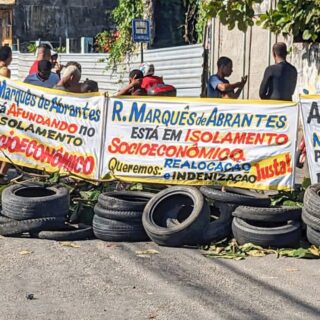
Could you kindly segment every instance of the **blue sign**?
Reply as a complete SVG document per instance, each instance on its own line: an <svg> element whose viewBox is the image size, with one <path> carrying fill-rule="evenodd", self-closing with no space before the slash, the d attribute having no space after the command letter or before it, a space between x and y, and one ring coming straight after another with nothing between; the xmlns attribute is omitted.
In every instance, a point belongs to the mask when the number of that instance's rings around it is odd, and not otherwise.
<svg viewBox="0 0 320 320"><path fill-rule="evenodd" d="M149 20L138 19L134 19L132 22L132 29L133 41L136 42L150 42L150 24Z"/></svg>

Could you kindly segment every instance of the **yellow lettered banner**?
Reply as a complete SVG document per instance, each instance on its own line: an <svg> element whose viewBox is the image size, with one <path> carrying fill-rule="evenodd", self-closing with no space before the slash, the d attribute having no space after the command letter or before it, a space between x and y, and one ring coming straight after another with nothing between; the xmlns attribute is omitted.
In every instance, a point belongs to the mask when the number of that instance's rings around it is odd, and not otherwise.
<svg viewBox="0 0 320 320"><path fill-rule="evenodd" d="M68 172L84 178L100 178L100 161L102 141L104 126L105 98L101 94L77 95L29 85L0 77L0 160L7 162L11 161L18 165L54 172Z"/></svg>
<svg viewBox="0 0 320 320"><path fill-rule="evenodd" d="M292 102L208 99L188 98L128 98L110 98L108 104L108 112L102 171L102 175L111 174L116 178L131 182L139 182L194 185L205 185L216 184L265 190L290 190L294 183L294 161L298 115L298 105Z"/></svg>
<svg viewBox="0 0 320 320"><path fill-rule="evenodd" d="M320 181L320 95L308 95L306 96L302 96L300 102L302 119L303 119L304 132L304 136L307 154L307 159L309 168L310 176L312 184L319 183Z"/></svg>

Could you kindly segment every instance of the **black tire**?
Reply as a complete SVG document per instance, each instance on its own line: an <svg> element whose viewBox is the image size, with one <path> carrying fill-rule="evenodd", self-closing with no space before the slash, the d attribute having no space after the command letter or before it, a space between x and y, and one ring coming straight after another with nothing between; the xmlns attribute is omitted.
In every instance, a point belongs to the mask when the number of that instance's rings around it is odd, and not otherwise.
<svg viewBox="0 0 320 320"><path fill-rule="evenodd" d="M202 186L200 189L204 196L210 199L226 203L242 205L254 206L261 207L266 207L270 205L270 200L268 197L259 195L255 196L247 195L240 194L235 192L226 192L218 190L215 190L217 189L206 186ZM236 188L233 188L233 191L235 191Z"/></svg>
<svg viewBox="0 0 320 320"><path fill-rule="evenodd" d="M320 220L320 184L316 184L309 186L306 190L304 196L304 206L308 212L309 213L315 217L319 218Z"/></svg>
<svg viewBox="0 0 320 320"><path fill-rule="evenodd" d="M303 208L302 215L302 219L305 224L315 230L320 231L320 218L314 216L305 208Z"/></svg>
<svg viewBox="0 0 320 320"><path fill-rule="evenodd" d="M65 222L65 219L61 217L47 217L45 218L31 219L19 221L13 221L1 224L0 225L0 235L5 236L10 236L19 235L23 233L35 233L39 232L43 230L53 230L64 226Z"/></svg>
<svg viewBox="0 0 320 320"><path fill-rule="evenodd" d="M93 231L92 227L87 225L81 224L80 223L77 229L75 226L69 225L65 225L68 227L63 230L57 231L41 231L37 234L37 238L42 239L60 241L76 241L81 240L92 239L93 237Z"/></svg>
<svg viewBox="0 0 320 320"><path fill-rule="evenodd" d="M101 194L98 199L98 202L100 206L106 209L118 211L138 211L143 212L144 208L147 203L154 195L154 194L146 192L121 191L120 191L118 192L109 192Z"/></svg>
<svg viewBox="0 0 320 320"><path fill-rule="evenodd" d="M144 210L142 218L142 222L145 229L150 238L156 243L160 245L171 246L180 246L188 244L196 244L201 242L203 231L209 222L209 207L203 196L198 189L193 187L175 186L163 190L153 197L147 204ZM167 218L177 219L180 223L167 228Z"/></svg>
<svg viewBox="0 0 320 320"><path fill-rule="evenodd" d="M43 187L41 184L34 183L13 185L5 189L2 194L2 211L3 215L16 220L34 219L48 217L65 217L69 210L70 199L68 190L63 187Z"/></svg>
<svg viewBox="0 0 320 320"><path fill-rule="evenodd" d="M260 227L256 226L257 222L247 221L243 220L239 218L235 217L232 223L232 228L233 234L235 238L240 245L247 243L253 243L267 248L268 247L281 248L292 247L294 248L299 246L300 239L301 235L300 223L297 221L289 221L285 224L280 226L274 227Z"/></svg>
<svg viewBox="0 0 320 320"><path fill-rule="evenodd" d="M309 226L307 226L307 233L306 233L308 241L313 245L320 247L320 231L315 230Z"/></svg>
<svg viewBox="0 0 320 320"><path fill-rule="evenodd" d="M103 208L99 203L95 205L94 210L95 214L108 219L122 221L133 221L140 220L141 224L142 218L142 211L117 211Z"/></svg>
<svg viewBox="0 0 320 320"><path fill-rule="evenodd" d="M106 241L124 241L128 242L149 241L149 239L141 223L136 223L112 220L108 219L95 215L93 219L93 231L95 236L99 239Z"/></svg>
<svg viewBox="0 0 320 320"><path fill-rule="evenodd" d="M202 242L206 244L219 241L230 236L231 232L232 217L232 213L234 209L234 206L219 202L215 202L215 206L219 209L220 213L219 218L209 223L203 234L203 238Z"/></svg>
<svg viewBox="0 0 320 320"><path fill-rule="evenodd" d="M302 208L298 207L264 207L238 206L233 213L233 216L246 220L262 221L279 222L285 222L289 220L301 220Z"/></svg>
<svg viewBox="0 0 320 320"><path fill-rule="evenodd" d="M0 224L6 223L9 222L16 221L14 219L6 217L6 216L0 214Z"/></svg>

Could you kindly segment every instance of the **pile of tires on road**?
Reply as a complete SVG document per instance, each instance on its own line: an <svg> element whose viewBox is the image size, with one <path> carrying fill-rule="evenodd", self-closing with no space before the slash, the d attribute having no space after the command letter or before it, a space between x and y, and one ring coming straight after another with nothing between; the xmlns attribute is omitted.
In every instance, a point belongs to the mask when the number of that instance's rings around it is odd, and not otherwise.
<svg viewBox="0 0 320 320"><path fill-rule="evenodd" d="M135 192L121 191L119 192L110 192L104 193L99 196L98 201L94 209L95 214L93 220L93 231L95 236L99 239L107 241L147 241L149 239L142 225L142 214L147 202L153 197L153 193L141 192Z"/></svg>
<svg viewBox="0 0 320 320"><path fill-rule="evenodd" d="M320 184L314 184L307 189L304 196L304 206L302 215L302 219L307 226L307 230L306 232L308 241L315 245L320 246L320 188Z"/></svg>
<svg viewBox="0 0 320 320"><path fill-rule="evenodd" d="M69 191L63 187L55 186L47 187L40 183L23 183L10 186L5 189L2 194L2 209L0 217L0 235L5 236L20 236L27 233L33 237L52 240L77 240L86 239L92 237L92 227L85 225L78 225L76 226L65 223L66 217L69 211L70 201Z"/></svg>
<svg viewBox="0 0 320 320"><path fill-rule="evenodd" d="M27 232L33 237L54 240L81 240L95 237L105 241L146 241L151 240L160 245L171 246L205 245L234 236L239 245L250 242L265 247L283 248L288 247L298 247L303 230L303 221L307 226L307 238L311 244L320 245L320 184L311 186L305 192L303 213L301 207L270 206L270 197L244 189L213 186L203 186L199 188L184 186L173 186L156 193L125 191L117 191L101 193L94 208L93 226L81 225L74 226L64 222L69 210L70 195L67 189L59 186L51 187L33 183L13 185L5 189L2 194L2 211L0 217L0 235L9 236L19 236Z"/></svg>
<svg viewBox="0 0 320 320"><path fill-rule="evenodd" d="M232 232L239 244L250 242L267 247L297 247L300 241L301 231L301 207L271 207L269 198L260 194L236 188L227 188L223 192L220 187L203 187L199 189L194 187L174 186L161 191L156 195L151 194L127 192L115 192L101 195L95 208L95 213L93 228L95 236L103 240L114 241L130 241L145 240L144 230L151 240L160 245L169 246L177 246L207 244L230 237Z"/></svg>

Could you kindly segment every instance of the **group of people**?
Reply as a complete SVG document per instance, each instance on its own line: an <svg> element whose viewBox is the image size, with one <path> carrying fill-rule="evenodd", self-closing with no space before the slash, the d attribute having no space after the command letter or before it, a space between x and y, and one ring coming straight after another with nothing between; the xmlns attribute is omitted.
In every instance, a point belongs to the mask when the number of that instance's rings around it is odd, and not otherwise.
<svg viewBox="0 0 320 320"><path fill-rule="evenodd" d="M146 63L142 63L139 68L132 70L129 74L129 83L118 91L115 96L128 95L142 96L151 95L157 95L176 96L176 89L172 86L164 83L163 78L155 75L155 68L153 64Z"/></svg>
<svg viewBox="0 0 320 320"><path fill-rule="evenodd" d="M98 86L97 82L88 79L83 82L80 82L81 76L81 66L78 62L70 61L64 66L58 62L58 54L52 50L47 44L41 44L37 49L37 57L31 67L27 76L24 80L25 83L47 88L54 88L60 90L77 93L96 92L98 91ZM4 46L0 48L0 75L4 77L11 78L11 73L9 66L12 61L12 49L8 46Z"/></svg>
<svg viewBox="0 0 320 320"><path fill-rule="evenodd" d="M97 82L88 79L84 82L80 82L82 69L80 63L73 61L68 62L65 66L61 65L58 61L58 54L52 50L47 44L41 44L37 50L37 58L34 62L29 71L29 75L25 78L24 82L30 84L43 87L50 88L76 93L97 92L98 90L98 86Z"/></svg>
<svg viewBox="0 0 320 320"><path fill-rule="evenodd" d="M261 99L284 100L291 101L294 93L297 81L297 71L295 67L289 63L286 59L288 53L286 43L279 42L274 44L273 49L273 56L276 63L266 68L261 84L260 83L259 95ZM220 57L217 62L217 73L211 76L208 81L207 92L208 97L217 98L238 98L240 95L247 81L247 76L242 77L241 81L234 83L230 83L226 78L232 74L233 64L231 59L227 57Z"/></svg>
<svg viewBox="0 0 320 320"><path fill-rule="evenodd" d="M70 61L64 67L59 63L57 54L47 44L41 44L37 50L37 57L30 69L28 75L24 80L25 83L48 88L53 88L64 91L76 93L98 92L98 83L88 79L80 83L82 68L78 62ZM280 42L273 45L273 55L275 64L266 68L263 79L260 86L259 94L261 99L286 100L290 101L295 90L297 79L297 72L296 68L286 61L287 49L286 44ZM117 92L115 96L130 95L176 95L176 90L173 86L167 85L163 82L163 78L155 75L155 69L153 64L144 63L137 69L132 70L129 75L129 83ZM247 81L247 76L242 77L241 81L234 83L230 83L226 78L232 74L233 70L233 64L231 59L227 57L220 57L217 62L217 73L211 76L208 81L207 88L207 96L215 98L231 98L235 99L239 97ZM0 76L11 78L11 73L9 66L12 61L12 53L11 48L7 46L0 47ZM8 166L5 162L0 162L0 179L7 172ZM159 89L157 94L151 92Z"/></svg>

